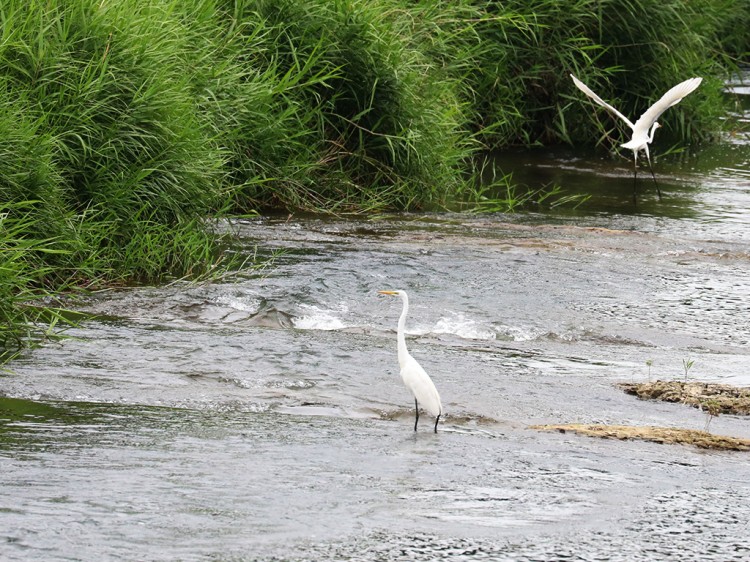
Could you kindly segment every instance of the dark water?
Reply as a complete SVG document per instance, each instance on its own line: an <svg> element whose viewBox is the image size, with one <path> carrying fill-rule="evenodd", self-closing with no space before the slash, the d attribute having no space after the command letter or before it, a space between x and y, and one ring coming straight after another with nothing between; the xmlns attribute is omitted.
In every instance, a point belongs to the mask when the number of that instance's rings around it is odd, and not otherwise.
<svg viewBox="0 0 750 562"><path fill-rule="evenodd" d="M512 157L518 179L534 185L555 181L568 190L594 193L580 208L514 215L397 215L368 220L305 218L244 220L231 225L244 247L278 255L274 266L257 276L233 282L113 291L90 298L83 308L100 316L10 365L11 373L0 373L0 441L0 560L25 560L745 560L750 559L750 456L639 442L617 442L529 430L528 424L587 422L705 428L706 415L687 406L638 401L615 388L614 382L685 377L685 361L694 361L688 378L750 386L750 139L738 134L693 156L657 159L655 168L665 199L659 202L645 174L637 208L632 205L631 162L578 152L523 152ZM428 417L414 435L412 402L398 375L394 334L401 303L376 294L377 289L409 290L412 306L407 328L409 349L432 376L442 396L446 417L437 436ZM724 415L711 421L711 432L750 438L750 419Z"/></svg>

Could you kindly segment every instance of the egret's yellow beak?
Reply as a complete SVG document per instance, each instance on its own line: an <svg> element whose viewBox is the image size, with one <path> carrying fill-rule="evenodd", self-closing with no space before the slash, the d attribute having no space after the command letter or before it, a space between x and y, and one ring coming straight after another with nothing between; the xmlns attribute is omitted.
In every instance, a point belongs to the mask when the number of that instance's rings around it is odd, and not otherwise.
<svg viewBox="0 0 750 562"><path fill-rule="evenodd" d="M399 294L395 291L389 290L382 290L377 292L380 294L389 295L395 295Z"/></svg>

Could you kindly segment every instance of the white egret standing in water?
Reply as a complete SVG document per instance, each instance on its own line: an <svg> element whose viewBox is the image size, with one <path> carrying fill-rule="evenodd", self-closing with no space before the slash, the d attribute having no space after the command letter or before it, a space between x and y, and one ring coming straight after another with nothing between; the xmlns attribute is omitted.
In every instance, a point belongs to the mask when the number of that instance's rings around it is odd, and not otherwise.
<svg viewBox="0 0 750 562"><path fill-rule="evenodd" d="M406 292L401 290L394 291L378 291L379 294L401 296L403 307L398 323L397 335L398 345L398 359L403 382L412 393L415 399L416 418L414 430L417 431L420 404L430 415L436 417L434 430L437 434L437 426L442 413L441 401L437 390L430 377L421 366L408 352L405 340L405 324L409 306L408 296Z"/></svg>
<svg viewBox="0 0 750 562"><path fill-rule="evenodd" d="M656 121L666 109L676 104L698 87L703 78L698 77L689 79L673 87L654 104L634 123L612 106L603 100L589 88L574 76L570 74L576 86L584 93L595 102L605 108L624 121L632 130L631 140L620 146L632 150L634 155L634 184L633 199L635 204L637 197L636 189L637 173L637 159L639 151L644 151L656 186L659 199L661 200L661 193L652 168L648 146L653 140L656 129L662 126Z"/></svg>

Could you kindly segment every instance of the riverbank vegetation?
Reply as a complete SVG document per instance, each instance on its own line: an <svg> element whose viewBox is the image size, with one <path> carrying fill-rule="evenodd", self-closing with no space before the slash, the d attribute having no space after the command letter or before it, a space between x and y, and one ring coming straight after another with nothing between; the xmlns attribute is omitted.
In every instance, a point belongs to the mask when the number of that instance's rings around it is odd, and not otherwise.
<svg viewBox="0 0 750 562"><path fill-rule="evenodd" d="M723 109L719 87L724 74L748 51L748 35L734 22L750 20L748 4L739 0L585 0L483 1L333 0L6 0L0 8L0 298L0 347L23 341L40 311L25 304L68 288L122 282L154 282L166 276L203 275L222 261L222 240L211 219L274 209L339 212L431 208L476 196L482 151L520 145L606 141L613 122L599 119L576 93L568 75L572 71L632 115L678 81L693 75L705 76L704 87L664 117L665 133L682 142L703 141L715 134ZM512 194L512 178L499 174L500 181Z"/></svg>

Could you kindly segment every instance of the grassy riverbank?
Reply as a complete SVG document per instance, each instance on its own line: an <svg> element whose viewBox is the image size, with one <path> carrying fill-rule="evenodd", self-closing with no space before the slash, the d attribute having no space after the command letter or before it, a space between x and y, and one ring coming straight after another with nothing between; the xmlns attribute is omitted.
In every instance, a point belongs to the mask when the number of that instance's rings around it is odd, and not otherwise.
<svg viewBox="0 0 750 562"><path fill-rule="evenodd" d="M584 142L605 137L613 123L598 120L574 90L567 73L575 72L629 114L681 79L694 75L706 76L705 87L664 118L665 134L683 142L710 139L723 111L718 84L730 61L748 50L748 37L729 22L749 20L747 2L724 0L509 1L303 0L7 0L0 9L0 284L0 348L23 341L42 311L24 305L67 288L114 282L154 282L166 276L202 275L221 261L221 239L211 228L210 218L274 208L336 211L433 208L450 199L472 198L478 153L514 144Z"/></svg>

